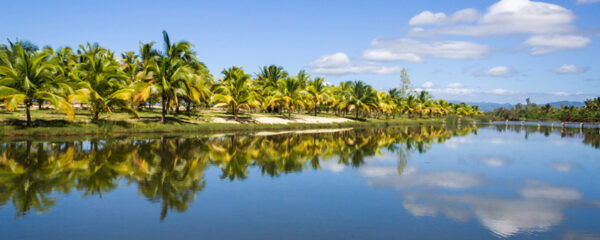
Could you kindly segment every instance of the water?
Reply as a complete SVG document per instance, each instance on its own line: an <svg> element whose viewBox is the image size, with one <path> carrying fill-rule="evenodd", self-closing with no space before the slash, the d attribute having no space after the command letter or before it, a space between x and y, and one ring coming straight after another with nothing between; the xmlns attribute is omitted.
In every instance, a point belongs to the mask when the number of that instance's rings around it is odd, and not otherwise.
<svg viewBox="0 0 600 240"><path fill-rule="evenodd" d="M341 129L337 130L202 136L140 136L105 139L48 139L31 141L5 139L0 145L0 239L9 239L346 239L600 239L600 137L596 129L568 129L528 126L449 127L429 126L397 127L382 129Z"/></svg>

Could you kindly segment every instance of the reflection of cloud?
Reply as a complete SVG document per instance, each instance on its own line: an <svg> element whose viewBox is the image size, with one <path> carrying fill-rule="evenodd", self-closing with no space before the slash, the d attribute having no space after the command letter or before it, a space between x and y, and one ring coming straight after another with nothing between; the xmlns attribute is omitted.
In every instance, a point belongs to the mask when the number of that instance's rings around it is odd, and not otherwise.
<svg viewBox="0 0 600 240"><path fill-rule="evenodd" d="M484 162L489 166L494 167L502 167L506 165L508 161L502 158L498 157L485 157L481 160Z"/></svg>
<svg viewBox="0 0 600 240"><path fill-rule="evenodd" d="M321 165L322 168L330 171L334 173L338 173L343 172L345 167L343 164L340 164L336 161L330 160L328 161L321 161L320 165Z"/></svg>
<svg viewBox="0 0 600 240"><path fill-rule="evenodd" d="M481 224L496 234L503 237L508 237L520 232L540 232L545 231L561 222L563 218L563 210L568 206L566 201L554 201L549 199L537 198L512 199L498 196L478 195L474 194L466 195L436 194L423 193L419 194L408 194L403 204L407 211L416 216L434 216L439 213L456 220L465 220L472 216L479 220ZM564 188L568 192L573 189ZM551 194L550 197L556 197Z"/></svg>
<svg viewBox="0 0 600 240"><path fill-rule="evenodd" d="M516 200L497 198L488 198L474 197L470 200L474 207L475 214L482 224L495 233L503 237L507 237L519 232L542 232L548 230L549 227L556 225L562 221L563 217L562 212L564 205L553 202L536 199L537 200Z"/></svg>
<svg viewBox="0 0 600 240"><path fill-rule="evenodd" d="M474 174L448 171L432 172L428 172L420 173L416 167L406 167L404 170L402 175L399 175L396 168L390 167L381 167L367 166L360 169L359 173L367 178L367 182L371 185L375 186L400 188L419 187L432 187L454 189L468 188L471 187L481 185L484 180L481 176Z"/></svg>
<svg viewBox="0 0 600 240"><path fill-rule="evenodd" d="M480 163L482 163L490 167L496 167L494 168L503 167L511 164L512 162L511 160L504 156L498 156L490 155L492 156L478 155L471 155L470 158L473 162Z"/></svg>
<svg viewBox="0 0 600 240"><path fill-rule="evenodd" d="M553 226L560 224L564 217L563 211L572 204L579 201L582 195L577 189L553 185L533 180L526 180L522 186L517 189L519 195L510 197L487 194L465 193L464 190L472 187L479 186L485 182L481 176L474 174L448 171L430 172L422 172L418 168L409 166L404 175L399 175L394 167L372 166L366 166L358 170L360 174L365 177L370 186L393 187L402 192L403 199L402 204L405 209L414 216L418 217L443 215L454 220L464 221L472 217L476 218L481 224L494 233L502 237L508 237L521 232L541 232L546 231ZM506 163L505 159L498 157L479 158L487 164L499 166ZM461 189L460 193L448 191ZM437 188L442 192L436 192Z"/></svg>
<svg viewBox="0 0 600 240"><path fill-rule="evenodd" d="M449 139L444 143L446 147L454 149L458 148L460 145L471 142L472 139L469 137L455 137Z"/></svg>
<svg viewBox="0 0 600 240"><path fill-rule="evenodd" d="M549 163L548 166L560 172L567 172L576 169L581 169L582 167L581 165L577 163L567 162L561 162L556 161Z"/></svg>
<svg viewBox="0 0 600 240"><path fill-rule="evenodd" d="M527 180L524 188L519 191L524 198L533 199L563 200L565 201L572 200L577 200L582 196L578 190L566 187L558 187L543 183L539 181Z"/></svg>
<svg viewBox="0 0 600 240"><path fill-rule="evenodd" d="M600 240L600 236L592 234L579 233L575 232L567 231L561 237L562 240Z"/></svg>

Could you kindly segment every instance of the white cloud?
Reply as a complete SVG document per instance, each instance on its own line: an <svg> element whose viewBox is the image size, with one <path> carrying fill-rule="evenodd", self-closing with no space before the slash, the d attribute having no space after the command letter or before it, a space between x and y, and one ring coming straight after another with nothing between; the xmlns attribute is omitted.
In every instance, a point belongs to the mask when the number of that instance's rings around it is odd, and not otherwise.
<svg viewBox="0 0 600 240"><path fill-rule="evenodd" d="M441 12L437 13L433 13L429 11L424 11L410 19L409 24L411 26L438 25L465 22L472 22L477 20L480 16L479 12L472 8L457 11L449 17L444 13Z"/></svg>
<svg viewBox="0 0 600 240"><path fill-rule="evenodd" d="M375 63L367 62L358 62L352 61L345 53L339 52L334 54L322 56L318 58L309 64L309 66L315 73L329 75L359 74L362 73L385 74L389 74L398 73L403 69L397 66L389 67L383 66Z"/></svg>
<svg viewBox="0 0 600 240"><path fill-rule="evenodd" d="M454 13L451 17L451 22L453 23L466 22L473 22L480 18L480 14L477 10L472 8L470 8L466 9L460 10Z"/></svg>
<svg viewBox="0 0 600 240"><path fill-rule="evenodd" d="M575 3L580 4L588 4L593 3L600 2L600 0L577 0L577 2Z"/></svg>
<svg viewBox="0 0 600 240"><path fill-rule="evenodd" d="M574 35L537 35L529 38L523 43L532 47L530 54L537 55L549 53L554 52L561 50L582 48L586 46L591 43L591 39L582 36Z"/></svg>
<svg viewBox="0 0 600 240"><path fill-rule="evenodd" d="M500 77L507 77L512 76L517 73L517 71L507 66L496 66L491 68L486 71L479 71L474 73L473 75L476 76Z"/></svg>
<svg viewBox="0 0 600 240"><path fill-rule="evenodd" d="M462 88L463 86L463 84L458 82L454 82L456 83L451 83L447 85L447 88Z"/></svg>
<svg viewBox="0 0 600 240"><path fill-rule="evenodd" d="M484 15L478 18L476 24L445 26L427 31L434 33L456 35L484 36L497 35L524 34L543 34L571 32L575 29L572 23L576 16L570 10L554 4L527 0L502 0L489 7ZM469 20L474 20L475 14L465 14ZM438 13L439 17L444 13Z"/></svg>
<svg viewBox="0 0 600 240"><path fill-rule="evenodd" d="M565 64L552 70L554 72L558 74L581 73L585 72L589 69L586 67L576 67L575 65L569 64Z"/></svg>
<svg viewBox="0 0 600 240"><path fill-rule="evenodd" d="M429 11L424 11L410 19L409 24L409 25L413 26L426 25L439 24L442 22L446 21L447 17L446 14L442 13L433 13Z"/></svg>
<svg viewBox="0 0 600 240"><path fill-rule="evenodd" d="M430 81L427 81L423 83L422 86L424 88L431 88L435 86L435 85L434 83Z"/></svg>
<svg viewBox="0 0 600 240"><path fill-rule="evenodd" d="M395 61L422 62L425 56L434 58L455 59L476 59L486 57L490 51L488 46L471 42L461 41L419 41L407 38L398 38L396 39L375 39L371 44L371 48L364 51L362 56L364 59L380 61Z"/></svg>

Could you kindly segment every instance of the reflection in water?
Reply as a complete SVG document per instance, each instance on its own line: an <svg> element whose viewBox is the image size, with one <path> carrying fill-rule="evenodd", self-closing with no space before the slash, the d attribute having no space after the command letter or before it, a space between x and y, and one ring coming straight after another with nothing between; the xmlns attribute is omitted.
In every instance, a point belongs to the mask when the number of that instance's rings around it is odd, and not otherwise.
<svg viewBox="0 0 600 240"><path fill-rule="evenodd" d="M274 177L310 169L325 169L339 173L347 167L355 167L371 186L394 188L401 192L404 208L414 216L433 216L442 214L452 219L463 221L474 217L484 226L500 236L507 237L519 232L544 231L562 221L564 209L575 204L584 204L581 199L582 194L576 189L530 180L514 185L515 196L496 196L489 194L465 193L466 189L485 186L491 182L484 175L455 171L428 170L408 164L411 154L425 152L435 144L443 143L450 148L458 148L466 138L452 138L478 132L476 128L447 128L436 126L416 126L379 129L361 129L313 134L289 133L263 136L251 135L230 135L206 137L185 137L131 138L58 142L29 141L0 143L0 207L11 202L20 218L32 210L39 213L48 212L56 203L56 194L66 194L76 189L85 196L101 196L116 189L121 181L136 184L139 193L150 201L160 203L160 220L164 220L169 211L186 212L196 196L207 184L204 172L211 166L219 167L222 179L232 181L242 180L248 177L250 169L257 169L263 175ZM583 137L583 143L600 149L600 139L594 130L577 130L561 132L563 137ZM490 167L498 168L510 165L513 160L500 156L472 155L467 161L480 162ZM494 126L499 131L524 132L526 139L531 132L541 132L547 136L560 129L513 126ZM364 162L371 157L385 153L395 156L396 166L372 166ZM573 163L554 161L548 166L563 172L582 167ZM502 144L501 140L492 140L492 144Z"/></svg>
<svg viewBox="0 0 600 240"><path fill-rule="evenodd" d="M167 137L140 140L118 139L63 142L37 142L29 141L0 144L0 204L5 205L11 200L20 218L33 208L37 212L46 212L57 203L52 193L68 193L74 189L83 192L84 196L99 195L116 189L121 179L137 183L139 192L152 202L162 202L160 220L165 218L169 208L181 212L186 210L198 192L205 187L204 172L211 164L222 169L221 179L241 180L246 178L250 167L258 168L265 175L274 177L306 169L335 168L346 166L358 167L364 164L365 158L379 154L384 148L397 153L401 156L400 172L405 165L408 154L413 151L424 152L435 142L442 142L454 135L465 135L475 130L468 128L453 130L430 126L388 129L367 129L315 134L295 134L291 133L267 136L237 135L187 138ZM325 161L335 157L337 162Z"/></svg>

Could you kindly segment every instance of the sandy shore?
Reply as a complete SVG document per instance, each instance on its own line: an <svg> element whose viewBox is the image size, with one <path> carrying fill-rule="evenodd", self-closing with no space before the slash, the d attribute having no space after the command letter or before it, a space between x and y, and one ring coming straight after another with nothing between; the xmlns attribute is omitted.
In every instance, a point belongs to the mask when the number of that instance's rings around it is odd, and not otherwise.
<svg viewBox="0 0 600 240"><path fill-rule="evenodd" d="M335 123L339 123L353 121L349 119L344 118L328 117L323 117L303 115L296 115L289 119L287 117L271 116L256 116L252 119L251 123L266 124L278 124L301 123L316 124ZM240 124L232 119L227 118L213 117L211 120L212 123L223 123Z"/></svg>

